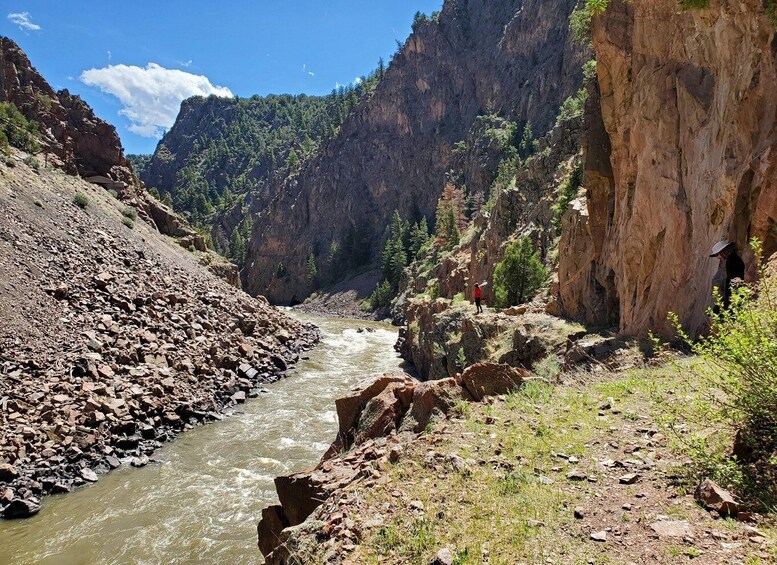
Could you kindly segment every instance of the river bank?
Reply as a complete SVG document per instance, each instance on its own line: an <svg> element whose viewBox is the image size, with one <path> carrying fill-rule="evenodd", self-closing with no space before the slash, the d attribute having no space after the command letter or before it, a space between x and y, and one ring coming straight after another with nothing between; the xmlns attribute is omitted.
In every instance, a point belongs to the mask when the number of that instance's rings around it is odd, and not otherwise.
<svg viewBox="0 0 777 565"><path fill-rule="evenodd" d="M301 323L318 325L322 339L316 347L305 353L280 381L266 385L258 397L234 408L233 415L223 421L190 429L162 447L153 455L161 462L138 469L124 466L100 478L97 483L65 495L44 498L41 512L28 520L3 522L0 531L0 563L42 563L61 564L149 562L154 563L241 563L262 560L256 545L256 525L263 507L277 502L273 481L275 476L299 471L317 462L335 436L338 427L333 402L359 380L373 372L398 368L403 364L392 348L397 332L390 326L372 322L319 318L291 312Z"/></svg>
<svg viewBox="0 0 777 565"><path fill-rule="evenodd" d="M219 418L223 410L246 400L258 386L275 380L319 339L314 327L294 320L262 299L254 299L203 268L215 260L208 252L187 251L170 238L166 238L102 188L51 169L33 170L14 155L13 167L4 165L0 185L0 364L0 517L13 518L30 516L39 510L41 497L97 481L104 473L125 463L143 465L158 446L198 423Z"/></svg>
<svg viewBox="0 0 777 565"><path fill-rule="evenodd" d="M689 394L697 394L693 358L662 364L612 370L580 367L561 373L553 385L537 379L506 395L488 397L483 402L450 402L446 417L437 417L419 433L405 427L367 440L322 462L316 469L276 480L286 514L305 509L305 495L313 493L316 503L305 520L280 532L266 562L273 565L308 564L402 564L629 563L771 563L777 560L777 527L773 516L745 512L724 520L719 512L693 499L696 485L688 480L686 457L666 423L667 415ZM415 385L445 388L446 379ZM263 515L268 524L276 514L269 508Z"/></svg>

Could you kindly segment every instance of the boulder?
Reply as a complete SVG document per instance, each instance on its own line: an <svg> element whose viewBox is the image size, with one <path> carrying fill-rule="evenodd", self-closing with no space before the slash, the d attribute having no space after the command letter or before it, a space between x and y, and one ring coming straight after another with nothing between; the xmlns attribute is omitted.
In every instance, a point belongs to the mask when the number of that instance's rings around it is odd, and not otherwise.
<svg viewBox="0 0 777 565"><path fill-rule="evenodd" d="M459 402L472 400L472 395L453 378L447 378L417 384L414 389L410 414L415 424L413 431L418 432L424 429L434 414L446 414Z"/></svg>
<svg viewBox="0 0 777 565"><path fill-rule="evenodd" d="M19 474L16 468L12 465L5 463L0 463L0 482L4 482L9 483L17 478L18 478Z"/></svg>
<svg viewBox="0 0 777 565"><path fill-rule="evenodd" d="M35 500L15 499L3 510L3 517L7 519L12 519L27 518L38 513L40 509L40 506Z"/></svg>
<svg viewBox="0 0 777 565"><path fill-rule="evenodd" d="M484 362L475 364L467 368L460 377L460 382L474 400L480 401L487 396L503 394L520 387L528 376L528 371L503 364L489 363Z"/></svg>
<svg viewBox="0 0 777 565"><path fill-rule="evenodd" d="M336 407L339 423L339 434L346 434L357 425L362 411L370 400L381 393L390 383L400 383L406 385L414 384L415 380L406 373L397 371L398 372L390 372L368 378L357 383L350 391L348 395L336 400Z"/></svg>
<svg viewBox="0 0 777 565"><path fill-rule="evenodd" d="M707 479L698 486L695 492L695 497L698 502L708 509L716 511L723 516L731 516L736 515L739 510L739 506L730 493L711 480Z"/></svg>
<svg viewBox="0 0 777 565"><path fill-rule="evenodd" d="M258 545L263 555L266 556L274 550L280 543L281 532L290 525L286 517L282 506L278 505L273 505L263 509L260 521L257 527Z"/></svg>
<svg viewBox="0 0 777 565"><path fill-rule="evenodd" d="M396 430L402 418L408 410L413 393L413 385L401 382L391 383L379 394L369 400L359 416L359 420L354 433L356 443L360 443L368 439L387 436L392 430Z"/></svg>

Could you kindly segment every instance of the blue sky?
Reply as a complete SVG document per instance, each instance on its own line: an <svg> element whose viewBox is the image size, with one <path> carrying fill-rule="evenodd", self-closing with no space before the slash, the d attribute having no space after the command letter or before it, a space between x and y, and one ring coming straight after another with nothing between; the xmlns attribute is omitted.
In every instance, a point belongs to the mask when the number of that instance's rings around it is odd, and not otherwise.
<svg viewBox="0 0 777 565"><path fill-rule="evenodd" d="M71 0L6 0L0 19L0 34L10 37L22 47L38 70L55 89L65 88L83 97L102 118L116 125L127 153L152 153L161 132L172 123L181 99L194 94L208 94L249 96L282 93L327 94L338 84L346 84L374 69L380 56L388 61L396 48L396 40L405 41L416 10L429 14L442 6L442 0L232 0L219 2L198 0L77 1Z"/></svg>

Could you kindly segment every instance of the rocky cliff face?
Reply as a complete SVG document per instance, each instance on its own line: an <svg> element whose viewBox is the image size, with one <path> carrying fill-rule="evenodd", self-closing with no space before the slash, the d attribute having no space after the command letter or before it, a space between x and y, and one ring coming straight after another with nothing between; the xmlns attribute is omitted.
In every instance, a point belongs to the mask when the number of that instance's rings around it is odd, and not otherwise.
<svg viewBox="0 0 777 565"><path fill-rule="evenodd" d="M650 329L669 333L666 313L673 310L692 332L703 330L718 260L709 258L709 249L720 238L735 241L750 271L754 260L746 244L751 237L762 239L767 257L777 250L777 106L773 103L777 85L777 38L761 2L746 0L734 3L711 2L709 8L680 11L675 1L649 0L631 3L612 2L605 12L593 19L593 46L596 53L600 98L589 109L589 130L586 141L585 200L577 203L563 221L559 274L561 306L567 314L598 324L618 324L623 333L644 334Z"/></svg>
<svg viewBox="0 0 777 565"><path fill-rule="evenodd" d="M58 163L68 174L77 174L83 177L102 175L110 177L117 181L132 182L134 177L124 156L121 143L113 126L96 117L91 109L80 97L72 95L66 90L55 92L41 75L36 71L23 51L10 39L0 36L0 101L10 102L17 106L26 118L37 122L43 136L42 142L46 152L51 153L52 163Z"/></svg>
<svg viewBox="0 0 777 565"><path fill-rule="evenodd" d="M326 284L375 259L391 214L397 208L406 219L419 212L431 219L452 160L453 145L464 138L477 115L495 112L522 125L528 121L538 133L548 131L563 101L580 87L582 54L569 40L568 17L575 3L569 0L487 2L483 0L448 0L437 20L420 24L396 56L371 97L363 101L345 121L336 137L323 143L317 157L306 163L298 176L276 186L266 200L254 203L254 229L245 271L249 292L267 294L272 300L285 301L304 298L314 286L308 276L308 264L312 254L316 262L319 282Z"/></svg>
<svg viewBox="0 0 777 565"><path fill-rule="evenodd" d="M122 145L114 127L96 116L90 107L79 97L71 94L66 90L55 92L44 78L34 68L24 52L10 39L0 36L0 102L9 102L15 105L27 119L37 122L42 135L41 140L46 162L72 175L77 175L115 191L120 200L137 208L141 216L164 234L177 238L184 247L193 246L202 251L206 250L203 238L171 210L150 196L137 179L124 155Z"/></svg>

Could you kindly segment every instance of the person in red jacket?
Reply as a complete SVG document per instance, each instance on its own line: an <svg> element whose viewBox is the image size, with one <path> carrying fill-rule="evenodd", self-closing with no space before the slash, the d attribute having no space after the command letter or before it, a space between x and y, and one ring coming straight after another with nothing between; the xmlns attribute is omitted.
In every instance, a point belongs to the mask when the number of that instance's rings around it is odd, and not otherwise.
<svg viewBox="0 0 777 565"><path fill-rule="evenodd" d="M488 283L483 282L480 285L476 283L474 286L474 290L473 295L476 307L476 313L482 313L483 310L481 304L482 288L480 288Z"/></svg>

